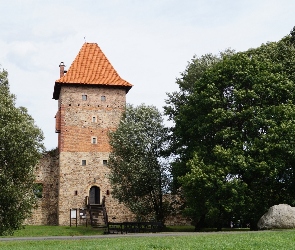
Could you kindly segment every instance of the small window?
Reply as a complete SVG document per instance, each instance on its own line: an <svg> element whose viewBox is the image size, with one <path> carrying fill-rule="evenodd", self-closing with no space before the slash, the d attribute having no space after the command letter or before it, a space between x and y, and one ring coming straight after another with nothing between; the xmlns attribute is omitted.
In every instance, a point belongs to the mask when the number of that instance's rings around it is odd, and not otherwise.
<svg viewBox="0 0 295 250"><path fill-rule="evenodd" d="M36 198L42 198L43 188L43 184L41 183L35 183L34 186L33 191Z"/></svg>
<svg viewBox="0 0 295 250"><path fill-rule="evenodd" d="M87 95L82 95L82 100L85 101L87 100Z"/></svg>
<svg viewBox="0 0 295 250"><path fill-rule="evenodd" d="M106 166L107 164L107 160L103 160L103 165Z"/></svg>
<svg viewBox="0 0 295 250"><path fill-rule="evenodd" d="M92 137L92 144L96 144L97 142L97 138L96 137Z"/></svg>
<svg viewBox="0 0 295 250"><path fill-rule="evenodd" d="M86 166L86 160L82 160L81 164L82 166Z"/></svg>
<svg viewBox="0 0 295 250"><path fill-rule="evenodd" d="M92 118L92 122L96 122L96 117L94 115Z"/></svg>
<svg viewBox="0 0 295 250"><path fill-rule="evenodd" d="M106 96L101 96L101 101L106 101Z"/></svg>

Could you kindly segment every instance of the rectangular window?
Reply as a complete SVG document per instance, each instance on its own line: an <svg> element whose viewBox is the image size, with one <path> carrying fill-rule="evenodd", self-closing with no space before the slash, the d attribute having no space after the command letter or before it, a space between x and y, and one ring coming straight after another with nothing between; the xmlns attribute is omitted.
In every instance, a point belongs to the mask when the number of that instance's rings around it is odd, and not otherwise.
<svg viewBox="0 0 295 250"><path fill-rule="evenodd" d="M96 144L97 142L97 138L96 137L92 137L92 144Z"/></svg>
<svg viewBox="0 0 295 250"><path fill-rule="evenodd" d="M107 160L103 160L103 165L106 166L107 164Z"/></svg>
<svg viewBox="0 0 295 250"><path fill-rule="evenodd" d="M82 166L86 166L86 160L82 160L81 164Z"/></svg>
<svg viewBox="0 0 295 250"><path fill-rule="evenodd" d="M82 95L82 100L85 101L87 100L87 95Z"/></svg>
<svg viewBox="0 0 295 250"><path fill-rule="evenodd" d="M101 96L101 101L106 101L106 96Z"/></svg>
<svg viewBox="0 0 295 250"><path fill-rule="evenodd" d="M43 188L43 184L41 183L35 183L33 189L34 194L36 198L42 198Z"/></svg>

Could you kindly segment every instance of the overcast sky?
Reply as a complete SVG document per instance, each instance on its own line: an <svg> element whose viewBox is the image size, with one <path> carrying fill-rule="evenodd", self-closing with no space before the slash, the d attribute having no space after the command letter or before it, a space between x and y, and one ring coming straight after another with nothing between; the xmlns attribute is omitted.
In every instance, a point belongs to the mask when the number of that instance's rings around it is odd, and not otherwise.
<svg viewBox="0 0 295 250"><path fill-rule="evenodd" d="M45 145L48 150L57 147L57 134L55 134L55 121L54 117L57 110L57 101L52 99L54 83L59 77L59 64L62 60L68 69L85 41L98 43L101 48L121 77L134 85L127 95L127 102L136 105L143 103L157 106L161 111L167 97L166 93L178 90L174 80L185 70L188 62L195 55L200 56L207 53L215 54L228 48L238 51L242 51L259 46L269 41L277 41L289 33L295 24L295 0L144 0L73 0L69 1L57 0L0 0L0 25L1 29L0 42L0 63L4 69L8 70L11 92L17 95L17 106L25 106L45 135Z"/></svg>

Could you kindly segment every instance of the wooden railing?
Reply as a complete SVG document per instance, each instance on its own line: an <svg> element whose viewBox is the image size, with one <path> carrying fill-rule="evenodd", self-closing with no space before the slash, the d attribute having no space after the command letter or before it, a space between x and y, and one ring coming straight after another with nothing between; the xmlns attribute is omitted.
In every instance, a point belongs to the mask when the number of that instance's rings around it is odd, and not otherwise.
<svg viewBox="0 0 295 250"><path fill-rule="evenodd" d="M153 233L162 231L163 225L161 222L127 222L119 223L109 222L108 225L108 233L113 234L118 233L116 234L122 233L120 234L127 233Z"/></svg>
<svg viewBox="0 0 295 250"><path fill-rule="evenodd" d="M87 208L88 214L89 212L90 224L93 226L95 226L93 215L96 213L102 213L103 221L104 222L106 227L108 227L108 217L106 208L105 203L105 196L103 197L102 202L101 204L90 204L89 201L89 196L86 196L85 199L85 204Z"/></svg>

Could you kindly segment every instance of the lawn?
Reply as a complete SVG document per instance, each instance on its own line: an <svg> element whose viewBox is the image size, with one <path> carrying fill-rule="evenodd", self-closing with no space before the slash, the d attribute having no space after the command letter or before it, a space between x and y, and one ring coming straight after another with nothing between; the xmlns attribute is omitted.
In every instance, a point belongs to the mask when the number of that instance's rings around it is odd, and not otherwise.
<svg viewBox="0 0 295 250"><path fill-rule="evenodd" d="M58 236L72 236L95 235L100 235L104 234L105 230L104 228L93 228L90 226L87 227L83 226L77 226L79 227L71 226L73 227L67 226L36 226L28 225L23 228L23 229L15 231L13 236L11 237L29 237ZM169 226L165 228L166 233L167 232L193 232L195 227L191 226ZM1 235L0 238L1 240Z"/></svg>
<svg viewBox="0 0 295 250"><path fill-rule="evenodd" d="M80 226L76 227L62 226L33 226L29 225L24 227L24 229L19 230L15 231L13 236L10 237L33 237L54 236L74 236L93 235L99 235L104 234L104 229L95 229L89 226L90 227Z"/></svg>
<svg viewBox="0 0 295 250"><path fill-rule="evenodd" d="M265 250L280 249L295 249L294 243L295 241L295 230L274 230L272 231L249 232L245 231L210 233L191 233L187 236L161 236L161 233L153 234L151 235L155 237L140 237L136 236L132 237L127 236L118 238L85 239L75 240L53 240L31 241L15 241L9 242L0 240L0 249L20 249L24 250L47 249L113 249L184 249L237 249L241 250L246 249L261 249ZM74 228L65 228L64 230L74 230L71 233L75 232ZM77 230L80 230L78 226Z"/></svg>

